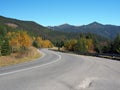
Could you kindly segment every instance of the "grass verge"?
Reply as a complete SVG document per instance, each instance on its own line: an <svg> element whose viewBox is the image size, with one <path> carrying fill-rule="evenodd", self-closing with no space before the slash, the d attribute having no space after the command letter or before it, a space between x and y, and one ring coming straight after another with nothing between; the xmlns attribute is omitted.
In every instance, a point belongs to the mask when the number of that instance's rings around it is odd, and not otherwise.
<svg viewBox="0 0 120 90"><path fill-rule="evenodd" d="M21 55L20 53L14 53L8 56L1 56L0 59L0 67L6 66L13 65L25 62L27 62L35 60L40 57L42 56L39 51L35 48L34 47L30 47L28 51L25 53Z"/></svg>

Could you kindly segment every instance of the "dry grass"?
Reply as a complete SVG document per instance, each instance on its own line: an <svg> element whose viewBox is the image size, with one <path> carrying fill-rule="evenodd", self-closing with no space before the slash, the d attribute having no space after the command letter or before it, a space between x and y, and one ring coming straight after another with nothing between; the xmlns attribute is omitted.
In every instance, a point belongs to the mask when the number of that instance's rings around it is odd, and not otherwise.
<svg viewBox="0 0 120 90"><path fill-rule="evenodd" d="M0 59L0 67L12 65L21 63L31 61L36 59L40 57L41 55L36 48L32 47L30 47L28 51L23 54L19 53L15 53L8 56L1 56Z"/></svg>

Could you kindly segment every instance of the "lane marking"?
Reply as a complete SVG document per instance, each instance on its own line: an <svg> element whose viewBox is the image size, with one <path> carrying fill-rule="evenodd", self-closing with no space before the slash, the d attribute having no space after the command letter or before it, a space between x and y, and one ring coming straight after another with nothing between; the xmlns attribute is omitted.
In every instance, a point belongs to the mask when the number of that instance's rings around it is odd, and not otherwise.
<svg viewBox="0 0 120 90"><path fill-rule="evenodd" d="M61 55L60 55L56 53L52 52L54 54L58 56L58 60L57 58L55 61L44 64L32 67L24 69L22 69L14 71L3 73L0 74L0 76L8 75L11 74L20 72L29 70L41 67L49 65L57 62L61 60ZM44 53L44 55L45 55L45 54Z"/></svg>

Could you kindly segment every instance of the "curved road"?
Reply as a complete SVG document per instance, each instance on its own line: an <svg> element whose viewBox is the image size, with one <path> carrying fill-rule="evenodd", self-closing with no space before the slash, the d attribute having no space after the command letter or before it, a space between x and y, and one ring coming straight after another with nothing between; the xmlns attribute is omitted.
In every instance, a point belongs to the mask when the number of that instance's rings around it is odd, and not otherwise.
<svg viewBox="0 0 120 90"><path fill-rule="evenodd" d="M12 66L4 67L0 67L0 90L120 90L120 62L101 58L86 56L69 54L51 51L46 49L44 49L40 50L44 53L44 56L38 60L33 61Z"/></svg>

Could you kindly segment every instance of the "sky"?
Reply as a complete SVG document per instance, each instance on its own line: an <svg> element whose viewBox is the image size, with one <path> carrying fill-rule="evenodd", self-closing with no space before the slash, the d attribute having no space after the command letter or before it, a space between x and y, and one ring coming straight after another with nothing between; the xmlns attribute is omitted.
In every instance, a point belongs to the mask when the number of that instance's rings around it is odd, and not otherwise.
<svg viewBox="0 0 120 90"><path fill-rule="evenodd" d="M81 25L85 25L93 22L96 21L103 24L107 24L120 25L120 0L0 0L0 15L2 16L19 19L22 20L34 21L42 25L47 26L54 26L66 23L73 25L77 25L77 26Z"/></svg>

